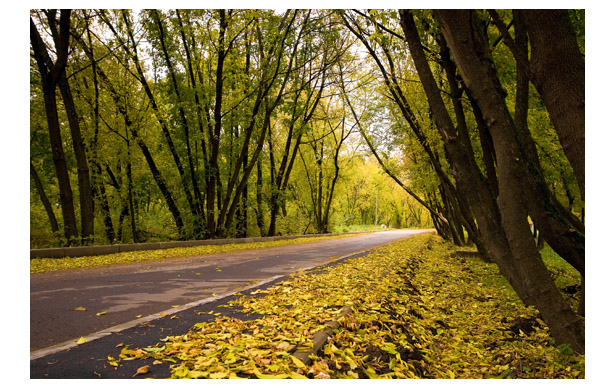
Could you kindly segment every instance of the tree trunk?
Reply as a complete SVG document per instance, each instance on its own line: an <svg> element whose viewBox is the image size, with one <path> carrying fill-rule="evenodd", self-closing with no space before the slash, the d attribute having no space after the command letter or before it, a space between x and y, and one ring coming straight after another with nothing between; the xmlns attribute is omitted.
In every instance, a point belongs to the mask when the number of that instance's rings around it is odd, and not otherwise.
<svg viewBox="0 0 616 389"><path fill-rule="evenodd" d="M36 170L31 161L30 164L30 173L33 179L38 193L42 203L45 209L49 219L51 228L54 234L59 231L59 227L53 209L49 200L44 190L42 183Z"/></svg>
<svg viewBox="0 0 616 389"><path fill-rule="evenodd" d="M428 63L411 13L407 11L400 11L401 23L413 60L427 97L438 129L443 140L446 153L452 166L455 179L462 200L468 202L477 221L478 231L473 238L480 243L476 245L483 255L493 260L497 257L506 257L509 253L506 238L500 224L500 216L493 191L483 176L474 158L474 153L464 125L455 127L441 96L440 90L435 81ZM445 42L440 42L442 56L449 55ZM450 88L458 93L456 81L452 81L450 68ZM464 124L464 113L456 112L459 124ZM508 267L501 270L504 274L512 274L512 269ZM444 63L449 59L443 58Z"/></svg>
<svg viewBox="0 0 616 389"><path fill-rule="evenodd" d="M527 222L524 186L519 184L527 182L527 167L521 154L513 120L507 110L497 76L487 48L487 38L473 11L454 11L437 10L435 13L465 83L477 101L492 137L498 163L499 183L499 196L497 200L511 255L494 258L500 267L507 267L514 271L508 277L512 285L524 303L536 306L550 327L551 332L557 342L570 344L575 351L584 353L584 340L582 323L562 297L551 279L538 251Z"/></svg>
<svg viewBox="0 0 616 389"><path fill-rule="evenodd" d="M220 140L220 135L222 127L222 116L223 80L223 70L225 58L225 50L224 46L226 27L227 29L226 10L220 10L220 27L218 33L217 62L215 78L214 126L213 133L210 137L210 149L209 162L207 174L206 215L208 230L208 236L213 238L216 233L216 217L215 206L217 190L218 159Z"/></svg>
<svg viewBox="0 0 616 389"><path fill-rule="evenodd" d="M261 158L258 158L257 163L257 171L256 194L256 210L255 208L256 216L256 221L260 232L260 236L266 236L265 226L264 221L262 205L262 197L263 199L262 190L263 181L262 176L262 167Z"/></svg>
<svg viewBox="0 0 616 389"><path fill-rule="evenodd" d="M94 202L92 194L92 188L90 180L90 173L86 155L85 144L82 137L79 122L80 119L77 112L68 81L66 77L66 73L62 71L58 84L62 97L69 124L77 168L81 222L81 238L82 244L87 245L93 243L94 231Z"/></svg>
<svg viewBox="0 0 616 389"><path fill-rule="evenodd" d="M517 59L516 107L513 121L521 155L528 166L527 183L526 187L529 193L525 198L526 208L532 219L542 233L542 237L555 251L583 275L585 271L585 245L584 228L568 210L558 201L545 182L534 140L533 140L527 124L529 76L527 71L524 71L524 59ZM514 45L519 52L526 52L527 42L525 24L521 22L520 11L514 11L514 21L516 29L515 41L509 44Z"/></svg>
<svg viewBox="0 0 616 389"><path fill-rule="evenodd" d="M131 56L138 75L138 79L142 86L151 104L151 106L160 125L167 145L172 155L174 162L179 174L181 185L187 200L191 212L195 218L198 218L198 213L194 206L194 200L191 192L189 186L185 170L178 153L168 128L167 124L160 111L155 97L150 87L147 79L145 75L137 54L137 46L132 29L131 24L126 11L122 11L122 16L127 28L128 36L132 49L132 54L126 45L123 46L127 54ZM179 235L181 239L187 239L186 232L183 228L183 232ZM140 142L144 144L141 139L137 139L137 143L141 147ZM116 37L121 38L113 29ZM176 211L170 209L173 213Z"/></svg>
<svg viewBox="0 0 616 389"><path fill-rule="evenodd" d="M52 157L57 177L63 218L63 228L67 246L74 244L78 235L77 225L73 200L73 195L63 145L57 107L56 88L60 76L65 69L67 60L70 22L69 22L71 10L61 10L59 39L55 40L56 46L56 62L52 63L45 45L34 23L30 18L30 38L31 44L41 77L45 109L52 152ZM56 25L55 10L51 10L48 14L49 25Z"/></svg>
<svg viewBox="0 0 616 389"><path fill-rule="evenodd" d="M556 9L552 10L525 10L520 12L528 32L531 48L530 70L531 78L545 104L566 156L571 164L579 185L582 199L585 197L585 67L584 58L580 52L572 25L566 10Z"/></svg>

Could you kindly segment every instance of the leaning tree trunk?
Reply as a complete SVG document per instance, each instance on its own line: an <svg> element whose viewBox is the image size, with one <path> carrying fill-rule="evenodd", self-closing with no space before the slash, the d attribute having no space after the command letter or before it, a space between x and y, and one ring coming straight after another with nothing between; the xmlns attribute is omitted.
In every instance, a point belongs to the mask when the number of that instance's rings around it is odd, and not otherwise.
<svg viewBox="0 0 616 389"><path fill-rule="evenodd" d="M554 250L584 276L585 272L585 241L583 224L562 205L551 191L544 178L535 144L528 127L527 122L529 83L529 76L524 63L526 56L516 56L517 67L516 100L514 120L516 134L519 138L520 151L529 167L527 177L531 182L527 186L528 194L525 199L527 210L533 221L542 232L542 236ZM523 11L513 11L516 32L515 41L507 35L506 28L495 11L491 11L495 22L504 35L505 42L515 51L522 53L527 51L527 38L525 24L520 16Z"/></svg>
<svg viewBox="0 0 616 389"><path fill-rule="evenodd" d="M473 11L459 10L436 10L436 16L466 85L477 101L492 137L498 163L499 187L498 207L502 217L502 223L512 255L510 258L495 258L499 265L511 266L514 271L510 280L514 288L524 303L536 306L550 327L551 332L557 342L570 344L575 351L584 353L583 325L577 316L563 298L552 280L539 254L528 225L524 190L525 184L530 184L527 171L529 167L522 155L513 120L507 109L494 65L490 59L487 43L487 38Z"/></svg>
<svg viewBox="0 0 616 389"><path fill-rule="evenodd" d="M566 10L526 10L521 12L528 32L531 48L530 72L532 81L544 102L563 148L564 152L571 164L580 188L582 200L585 196L585 67L584 58L580 52L572 25Z"/></svg>
<svg viewBox="0 0 616 389"><path fill-rule="evenodd" d="M45 209L49 219L51 228L54 234L59 231L59 227L53 209L49 200L44 190L42 183L38 174L32 162L30 162L30 173L33 179L38 193L42 203Z"/></svg>

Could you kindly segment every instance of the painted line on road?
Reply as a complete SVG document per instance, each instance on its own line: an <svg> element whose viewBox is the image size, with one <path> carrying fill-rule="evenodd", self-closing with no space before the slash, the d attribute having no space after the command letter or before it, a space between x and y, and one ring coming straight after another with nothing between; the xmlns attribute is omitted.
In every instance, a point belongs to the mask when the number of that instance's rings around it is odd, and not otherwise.
<svg viewBox="0 0 616 389"><path fill-rule="evenodd" d="M238 293L261 286L281 278L287 277L290 275L276 275L254 284L251 284L241 289L235 289L229 292L215 297L211 297L188 303L184 305L159 312L134 320L117 325L82 337L88 342L102 338L106 336L132 328L142 323L161 319L161 316L165 316L177 313L200 305L217 301ZM77 346L75 339L37 350L31 351L30 356L31 361L62 351L68 350ZM306 268L300 270L309 270L351 257L373 249L372 248L359 251L339 257L327 260L316 265Z"/></svg>
<svg viewBox="0 0 616 389"><path fill-rule="evenodd" d="M200 305L217 301L246 290L258 287L286 276L284 275L278 275L266 279L254 284L251 284L241 289L236 289L221 295L207 298L191 302L181 306L169 309L114 326L82 337L88 342L119 332L129 329L143 323L160 319L165 316L174 314ZM71 340L41 349L35 350L30 353L30 361L40 358L76 347L77 345L75 340Z"/></svg>

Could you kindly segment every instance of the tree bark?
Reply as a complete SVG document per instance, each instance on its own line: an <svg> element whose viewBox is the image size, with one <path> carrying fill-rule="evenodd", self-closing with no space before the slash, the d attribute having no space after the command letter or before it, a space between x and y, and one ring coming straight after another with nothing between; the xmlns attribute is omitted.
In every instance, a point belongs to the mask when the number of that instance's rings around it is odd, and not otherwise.
<svg viewBox="0 0 616 389"><path fill-rule="evenodd" d="M531 79L542 97L565 153L573 169L579 185L582 199L585 197L585 67L584 58L580 52L572 25L566 10L556 9L552 10L524 10L519 13L525 21L531 47L530 71Z"/></svg>
<svg viewBox="0 0 616 389"><path fill-rule="evenodd" d="M448 193L455 197L459 205L465 226L470 233L469 236L484 255L488 255L486 250L483 248L485 244L476 227L468 206L470 200L464 197L464 192L455 187L443 169L437 157L431 148L428 141L419 124L395 76L393 61L386 47L382 47L390 66L390 72L387 72L384 66L374 50L362 34L361 29L357 23L352 27L350 23L346 18L342 21L352 33L360 39L376 62L384 78L385 83L407 122L428 156L437 176L446 189ZM440 232L449 231L450 227L440 230ZM424 207L427 206L425 202L420 201ZM444 217L437 212L436 217ZM449 160L452 155L448 155ZM429 207L426 208L430 211Z"/></svg>
<svg viewBox="0 0 616 389"><path fill-rule="evenodd" d="M258 158L257 163L257 171L256 194L256 210L255 208L256 216L256 221L260 232L260 236L266 236L262 205L263 193L262 185L263 181L262 176L262 167L261 158Z"/></svg>

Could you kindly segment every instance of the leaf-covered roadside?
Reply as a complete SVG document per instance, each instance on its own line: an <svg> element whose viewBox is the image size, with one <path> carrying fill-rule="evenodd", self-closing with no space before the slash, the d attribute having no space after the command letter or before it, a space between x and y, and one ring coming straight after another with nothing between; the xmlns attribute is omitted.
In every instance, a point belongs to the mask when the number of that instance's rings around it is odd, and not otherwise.
<svg viewBox="0 0 616 389"><path fill-rule="evenodd" d="M109 355L109 365L122 367L122 360L154 358L153 364L170 363L172 378L514 378L584 378L584 356L573 355L566 346L554 347L547 328L535 309L524 307L500 279L495 266L476 260L450 258L454 248L431 234L407 239L378 249L365 256L309 274L301 273L266 290L258 290L251 296L243 296L227 304L247 314L262 315L257 319L244 321L219 315L215 320L196 324L190 333L163 339L158 345L141 349L124 348L117 359ZM306 364L294 356L293 352L311 350L313 334L324 329L325 322L338 318L341 324L323 348ZM344 305L353 307L350 315L339 318Z"/></svg>
<svg viewBox="0 0 616 389"><path fill-rule="evenodd" d="M313 237L304 237L291 239L244 243L217 245L209 245L151 250L125 252L95 256L72 257L60 258L32 258L30 261L30 272L31 274L74 269L83 269L131 263L151 261L158 261L164 259L206 255L231 252L235 251L277 247L293 244L309 243L324 240L347 238L361 234L356 234Z"/></svg>

